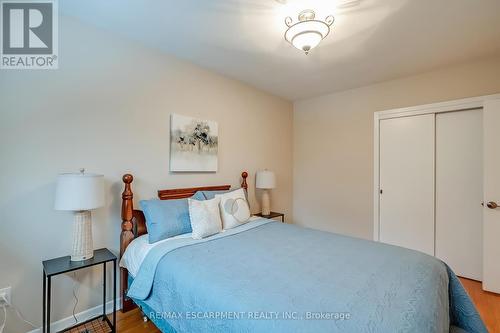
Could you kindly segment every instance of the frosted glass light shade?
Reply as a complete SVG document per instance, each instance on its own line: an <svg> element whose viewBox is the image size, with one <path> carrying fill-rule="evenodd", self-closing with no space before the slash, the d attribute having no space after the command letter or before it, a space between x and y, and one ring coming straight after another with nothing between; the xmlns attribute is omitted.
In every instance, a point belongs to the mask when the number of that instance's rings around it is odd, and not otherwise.
<svg viewBox="0 0 500 333"><path fill-rule="evenodd" d="M288 27L285 33L285 39L294 46L294 47L303 51L307 54L314 48L318 46L323 39L330 33L330 27L334 21L334 17L331 15L327 16L324 21L315 19L315 12L310 9L306 9L298 14L298 21L294 25L292 18L288 16L285 20L285 23Z"/></svg>
<svg viewBox="0 0 500 333"><path fill-rule="evenodd" d="M297 35L293 38L292 43L293 46L300 50L307 51L309 51L319 45L319 44L323 38L322 35L314 31L308 31L310 32L305 32Z"/></svg>
<svg viewBox="0 0 500 333"><path fill-rule="evenodd" d="M256 175L256 188L263 189L272 189L276 187L276 178L274 172L267 170L261 170L263 171L258 171Z"/></svg>
<svg viewBox="0 0 500 333"><path fill-rule="evenodd" d="M57 210L70 211L82 211L89 210L101 207L104 205L104 188L103 175L88 173L65 173L58 176L57 180L55 200L54 208Z"/></svg>
<svg viewBox="0 0 500 333"><path fill-rule="evenodd" d="M328 25L320 21L315 21L311 20L298 23L288 29L285 34L285 39L288 41L298 49L305 51L309 51L318 45L328 34L330 30Z"/></svg>

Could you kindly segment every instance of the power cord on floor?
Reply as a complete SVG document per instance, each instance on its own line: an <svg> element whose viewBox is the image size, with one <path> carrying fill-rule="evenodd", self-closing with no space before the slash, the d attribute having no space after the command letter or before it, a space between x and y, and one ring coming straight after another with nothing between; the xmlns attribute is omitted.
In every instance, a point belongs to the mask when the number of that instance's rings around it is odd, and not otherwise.
<svg viewBox="0 0 500 333"><path fill-rule="evenodd" d="M5 327L7 317L6 306L7 305L3 305L2 307L4 315L4 317L2 325L0 327L0 333L3 333L3 331Z"/></svg>
<svg viewBox="0 0 500 333"><path fill-rule="evenodd" d="M18 308L12 305L10 305L18 317L20 319L25 323L31 326L36 329L36 328L39 328L31 322L25 319L24 317Z"/></svg>
<svg viewBox="0 0 500 333"><path fill-rule="evenodd" d="M31 326L36 329L38 327L31 322L25 319L19 309L12 304L9 305L7 300L4 296L0 301L0 306L3 310L4 314L2 323L0 326L0 333L4 331L7 319L7 312L6 308L11 307L14 311L19 319L21 319L25 323ZM75 301L72 312L72 315L76 324L78 324L78 320L76 316L76 308L79 302L77 294L78 279L77 278L76 272L74 272L73 275L74 280L74 284L72 290L73 296Z"/></svg>
<svg viewBox="0 0 500 333"><path fill-rule="evenodd" d="M11 307L14 311L19 319L23 320L22 321L36 329L38 327L31 322L25 319L19 309L12 304L8 304L7 298L3 297L0 301L4 313L4 317L2 325L0 327L0 333L3 333L3 331L5 327L7 319L7 313L6 309L7 307Z"/></svg>

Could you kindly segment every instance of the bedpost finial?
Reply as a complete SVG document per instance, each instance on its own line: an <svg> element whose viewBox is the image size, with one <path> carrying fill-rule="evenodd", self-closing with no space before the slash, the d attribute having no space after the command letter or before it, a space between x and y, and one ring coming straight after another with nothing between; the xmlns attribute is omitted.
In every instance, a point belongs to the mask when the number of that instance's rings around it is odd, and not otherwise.
<svg viewBox="0 0 500 333"><path fill-rule="evenodd" d="M133 181L133 176L130 174L127 174L123 175L122 179L124 183L129 184Z"/></svg>
<svg viewBox="0 0 500 333"><path fill-rule="evenodd" d="M248 172L244 171L241 175L243 179L241 185L242 188L246 190L248 189L248 187L247 180L246 180L248 176Z"/></svg>

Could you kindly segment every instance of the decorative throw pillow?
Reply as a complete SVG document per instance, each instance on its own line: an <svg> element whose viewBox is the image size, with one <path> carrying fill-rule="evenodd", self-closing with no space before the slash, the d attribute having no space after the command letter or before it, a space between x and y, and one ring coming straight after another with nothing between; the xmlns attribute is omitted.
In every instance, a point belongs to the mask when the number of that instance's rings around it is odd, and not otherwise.
<svg viewBox="0 0 500 333"><path fill-rule="evenodd" d="M201 193L204 197L205 200L215 199L215 195L222 194L229 192L229 190L219 190L217 191L202 191L198 192ZM196 199L199 200L204 200L202 199Z"/></svg>
<svg viewBox="0 0 500 333"><path fill-rule="evenodd" d="M219 209L220 198L213 198L215 199L201 201L192 199L188 199L189 213L193 239L201 239L212 235L222 231L222 224Z"/></svg>
<svg viewBox="0 0 500 333"><path fill-rule="evenodd" d="M219 194L215 195L216 198L220 198L220 209L223 225L223 229L230 229L247 222L249 219L251 214L244 190L242 188L237 190L223 194Z"/></svg>
<svg viewBox="0 0 500 333"><path fill-rule="evenodd" d="M193 199L198 200L200 201L205 200L207 199L204 194L204 191L198 191L190 198Z"/></svg>
<svg viewBox="0 0 500 333"><path fill-rule="evenodd" d="M163 200L153 199L155 200L144 200L140 201L140 205L145 215L147 228L148 231L149 243L154 243L164 239L182 234L191 232L191 226L189 216L188 203L187 199Z"/></svg>

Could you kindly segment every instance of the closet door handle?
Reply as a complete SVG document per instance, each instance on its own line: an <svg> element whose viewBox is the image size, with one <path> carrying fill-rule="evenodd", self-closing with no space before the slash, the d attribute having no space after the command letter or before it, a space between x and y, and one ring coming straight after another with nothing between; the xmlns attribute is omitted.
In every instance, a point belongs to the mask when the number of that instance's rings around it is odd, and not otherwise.
<svg viewBox="0 0 500 333"><path fill-rule="evenodd" d="M499 205L495 202L491 201L487 203L486 206L491 209L495 209L499 207Z"/></svg>

